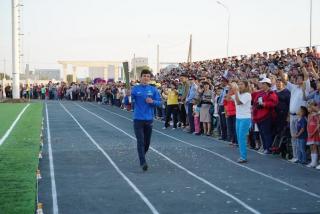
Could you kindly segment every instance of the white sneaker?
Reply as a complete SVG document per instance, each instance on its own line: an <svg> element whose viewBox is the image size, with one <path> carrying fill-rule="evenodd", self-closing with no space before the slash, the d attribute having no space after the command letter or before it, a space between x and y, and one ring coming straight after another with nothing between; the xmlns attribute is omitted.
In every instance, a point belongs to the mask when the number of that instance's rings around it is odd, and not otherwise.
<svg viewBox="0 0 320 214"><path fill-rule="evenodd" d="M162 129L164 130L168 128L164 127Z"/></svg>
<svg viewBox="0 0 320 214"><path fill-rule="evenodd" d="M320 170L320 166L319 164L316 168L316 169Z"/></svg>
<svg viewBox="0 0 320 214"><path fill-rule="evenodd" d="M299 160L295 158L293 158L289 160L290 162L295 163Z"/></svg>
<svg viewBox="0 0 320 214"><path fill-rule="evenodd" d="M312 164L312 163L310 163L306 166L310 168L315 168L317 166Z"/></svg>

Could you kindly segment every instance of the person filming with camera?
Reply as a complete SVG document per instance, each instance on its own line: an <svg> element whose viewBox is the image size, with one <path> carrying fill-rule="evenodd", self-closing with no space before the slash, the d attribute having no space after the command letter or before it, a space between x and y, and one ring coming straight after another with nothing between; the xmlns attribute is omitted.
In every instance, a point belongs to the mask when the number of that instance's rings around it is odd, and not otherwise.
<svg viewBox="0 0 320 214"><path fill-rule="evenodd" d="M263 78L260 82L261 86L261 90L256 92L252 93L253 106L253 110L252 112L253 116L253 120L258 126L263 144L264 154L271 154L270 147L271 149L273 138L272 125L275 114L274 110L278 103L278 97L275 92L270 89L272 84L270 78Z"/></svg>

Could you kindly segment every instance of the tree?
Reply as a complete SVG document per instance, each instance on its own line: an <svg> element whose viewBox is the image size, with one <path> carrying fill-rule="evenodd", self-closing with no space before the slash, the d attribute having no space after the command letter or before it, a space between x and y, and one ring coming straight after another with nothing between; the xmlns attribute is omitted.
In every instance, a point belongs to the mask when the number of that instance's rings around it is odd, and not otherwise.
<svg viewBox="0 0 320 214"><path fill-rule="evenodd" d="M70 85L71 84L73 80L73 76L74 75L71 74L67 75L67 81Z"/></svg>
<svg viewBox="0 0 320 214"><path fill-rule="evenodd" d="M92 83L92 79L90 77L86 77L85 80L86 83Z"/></svg>
<svg viewBox="0 0 320 214"><path fill-rule="evenodd" d="M4 73L0 73L0 79L1 81L4 77ZM5 74L5 78L8 80L11 79L9 75Z"/></svg>

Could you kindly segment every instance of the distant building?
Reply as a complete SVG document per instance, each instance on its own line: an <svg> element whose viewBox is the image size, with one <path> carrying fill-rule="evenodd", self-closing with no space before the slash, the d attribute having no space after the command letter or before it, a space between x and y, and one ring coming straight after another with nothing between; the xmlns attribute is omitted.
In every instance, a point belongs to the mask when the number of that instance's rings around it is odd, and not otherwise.
<svg viewBox="0 0 320 214"><path fill-rule="evenodd" d="M117 67L114 65L109 65L106 67L89 67L89 77L92 81L93 80L96 78L100 78L105 80L109 80L122 79L121 68L117 66Z"/></svg>
<svg viewBox="0 0 320 214"><path fill-rule="evenodd" d="M93 80L96 78L100 78L105 79L105 71L104 67L89 67L89 77L92 81Z"/></svg>
<svg viewBox="0 0 320 214"><path fill-rule="evenodd" d="M29 79L32 80L61 80L60 74L60 70L58 69L35 69L35 71L27 70L26 70L24 74L20 74L20 79L23 80Z"/></svg>
<svg viewBox="0 0 320 214"><path fill-rule="evenodd" d="M134 69L135 67L136 64L136 67L141 67L150 65L148 63L148 58L144 57L135 57L137 58L133 58L131 62L131 68Z"/></svg>
<svg viewBox="0 0 320 214"><path fill-rule="evenodd" d="M35 76L38 76L38 79L41 80L59 80L61 79L60 74L60 70L58 69L35 69L35 73L34 71Z"/></svg>

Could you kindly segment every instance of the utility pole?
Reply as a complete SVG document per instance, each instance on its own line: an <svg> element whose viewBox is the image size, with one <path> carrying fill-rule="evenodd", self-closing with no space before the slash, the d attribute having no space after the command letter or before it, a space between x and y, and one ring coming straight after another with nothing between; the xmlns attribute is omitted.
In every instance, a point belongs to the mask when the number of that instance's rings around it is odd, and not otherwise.
<svg viewBox="0 0 320 214"><path fill-rule="evenodd" d="M188 53L188 57L187 61L188 63L192 63L192 33L190 36L189 48Z"/></svg>
<svg viewBox="0 0 320 214"><path fill-rule="evenodd" d="M310 0L310 28L309 35L310 33L309 38L309 46L311 50L312 44L312 0Z"/></svg>
<svg viewBox="0 0 320 214"><path fill-rule="evenodd" d="M3 62L3 71L4 75L3 78L5 78L6 72L6 59L4 59Z"/></svg>
<svg viewBox="0 0 320 214"><path fill-rule="evenodd" d="M20 7L24 5L21 5L19 0L12 0L12 52L12 85L13 99L20 99L20 54L21 56L20 49L20 41L19 37L20 33L20 23L19 19L21 18L20 15Z"/></svg>
<svg viewBox="0 0 320 214"><path fill-rule="evenodd" d="M227 34L226 49L227 57L229 57L229 43L230 27L230 11L228 6L219 1L217 1L217 4L222 5L220 6L224 7L228 14L227 25Z"/></svg>
<svg viewBox="0 0 320 214"><path fill-rule="evenodd" d="M159 73L160 73L160 56L159 43L157 46L157 68L156 72Z"/></svg>
<svg viewBox="0 0 320 214"><path fill-rule="evenodd" d="M137 73L136 61L136 57L134 53L134 80L137 80L137 74L136 71Z"/></svg>
<svg viewBox="0 0 320 214"><path fill-rule="evenodd" d="M3 98L6 98L5 88L6 80L6 59L4 59L3 62L3 71L2 86L2 92Z"/></svg>

